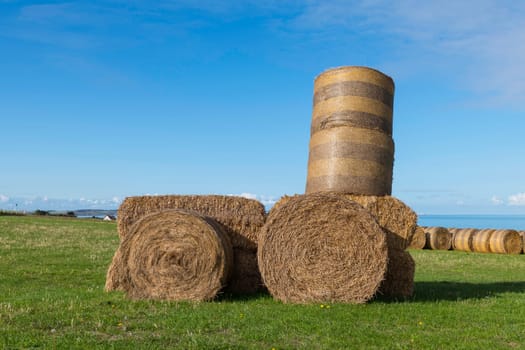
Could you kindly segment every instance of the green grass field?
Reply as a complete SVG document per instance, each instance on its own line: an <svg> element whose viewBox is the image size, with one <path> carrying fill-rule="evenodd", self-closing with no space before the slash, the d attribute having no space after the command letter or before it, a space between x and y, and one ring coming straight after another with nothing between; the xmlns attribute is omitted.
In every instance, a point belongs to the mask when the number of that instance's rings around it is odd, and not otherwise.
<svg viewBox="0 0 525 350"><path fill-rule="evenodd" d="M105 272L118 243L115 223L91 220L39 217L0 217L0 348L10 349L27 348L69 348L198 349L486 349L525 348L525 255L516 256L439 251L410 251L417 262L415 298L407 301L377 299L365 305L286 305L275 301L268 295L240 298L224 296L217 301L199 304L151 301L130 301L120 292L104 293Z"/></svg>

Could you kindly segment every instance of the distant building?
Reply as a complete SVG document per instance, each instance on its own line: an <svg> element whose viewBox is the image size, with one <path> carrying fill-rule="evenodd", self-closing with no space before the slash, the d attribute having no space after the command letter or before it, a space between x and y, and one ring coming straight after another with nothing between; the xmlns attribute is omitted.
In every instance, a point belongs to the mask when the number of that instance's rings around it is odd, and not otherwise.
<svg viewBox="0 0 525 350"><path fill-rule="evenodd" d="M116 217L112 215L107 215L102 219L105 221L115 221L116 219Z"/></svg>

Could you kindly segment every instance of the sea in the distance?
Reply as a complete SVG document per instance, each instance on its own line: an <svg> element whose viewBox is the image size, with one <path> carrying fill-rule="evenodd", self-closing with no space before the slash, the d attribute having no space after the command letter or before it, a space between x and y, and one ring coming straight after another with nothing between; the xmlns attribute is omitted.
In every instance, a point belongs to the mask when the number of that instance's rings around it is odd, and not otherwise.
<svg viewBox="0 0 525 350"><path fill-rule="evenodd" d="M428 215L418 215L418 225L423 226L439 226L449 228L465 228L488 229L504 229L525 230L525 215Z"/></svg>

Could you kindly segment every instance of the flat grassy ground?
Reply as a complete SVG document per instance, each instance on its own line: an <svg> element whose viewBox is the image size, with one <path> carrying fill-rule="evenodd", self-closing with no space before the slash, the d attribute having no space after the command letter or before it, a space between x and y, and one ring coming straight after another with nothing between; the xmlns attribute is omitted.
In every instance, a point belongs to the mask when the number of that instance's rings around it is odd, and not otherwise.
<svg viewBox="0 0 525 350"><path fill-rule="evenodd" d="M151 301L131 302L120 292L105 293L103 289L106 269L118 244L115 223L83 219L24 217L0 217L0 348L68 348L199 349L375 349L488 349L525 348L525 255L516 256L439 251L410 251L417 262L415 298L407 301L375 300L365 305L284 305L265 295L243 298L224 297L218 301L198 304Z"/></svg>

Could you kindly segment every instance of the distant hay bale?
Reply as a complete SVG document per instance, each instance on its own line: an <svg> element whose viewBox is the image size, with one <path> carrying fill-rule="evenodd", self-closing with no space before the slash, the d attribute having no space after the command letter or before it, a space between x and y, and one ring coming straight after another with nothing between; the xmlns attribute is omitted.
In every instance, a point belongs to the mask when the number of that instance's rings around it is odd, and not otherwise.
<svg viewBox="0 0 525 350"><path fill-rule="evenodd" d="M413 249L422 249L425 247L426 241L426 236L424 228L420 226L417 226L415 230L411 240L410 241L408 248Z"/></svg>
<svg viewBox="0 0 525 350"><path fill-rule="evenodd" d="M409 253L403 250L393 249L389 249L388 254L389 260L386 274L384 279L379 288L378 293L388 297L400 297L405 298L413 296L414 288L415 262Z"/></svg>
<svg viewBox="0 0 525 350"><path fill-rule="evenodd" d="M392 124L394 85L393 79L376 70L365 67L347 66L327 70L319 75L314 82L314 93L308 166L306 193L333 191L356 194L377 195L391 195L394 144L392 138Z"/></svg>
<svg viewBox="0 0 525 350"><path fill-rule="evenodd" d="M121 271L126 275L118 279L122 283L121 287L131 299L140 299L180 300L201 301L213 299L226 284L233 264L232 248L227 234L223 232L223 228L212 219L194 213L181 210L166 210L147 215L138 220L124 237L119 248L122 265Z"/></svg>
<svg viewBox="0 0 525 350"><path fill-rule="evenodd" d="M514 230L497 230L490 236L489 243L490 247L490 251L494 253L513 254L521 254L523 246L523 241L518 232Z"/></svg>
<svg viewBox="0 0 525 350"><path fill-rule="evenodd" d="M429 249L438 250L449 250L451 246L451 234L446 228L442 227L427 227L425 229L426 237L426 241L425 248Z"/></svg>
<svg viewBox="0 0 525 350"><path fill-rule="evenodd" d="M473 238L478 229L466 228L464 229L453 229L455 232L452 237L452 249L460 251L471 252L473 251Z"/></svg>
<svg viewBox="0 0 525 350"><path fill-rule="evenodd" d="M518 233L522 239L522 252L525 251L525 231L518 231Z"/></svg>
<svg viewBox="0 0 525 350"><path fill-rule="evenodd" d="M225 230L228 234L233 247L239 247L249 249L257 249L257 235L265 220L265 210L263 205L255 200L233 196L211 195L164 195L162 196L146 196L128 197L123 201L118 210L118 229L121 240L129 233L132 226L136 221L149 214L164 210L179 209L190 211L212 218L224 226Z"/></svg>
<svg viewBox="0 0 525 350"><path fill-rule="evenodd" d="M493 234L495 230L493 229L482 229L484 230L479 230L473 234L472 241L472 248L474 252L490 253L490 238L492 234Z"/></svg>
<svg viewBox="0 0 525 350"><path fill-rule="evenodd" d="M361 205L366 209L370 211L373 216L377 219L381 227L387 231L388 249L399 249L403 250L407 248L417 226L417 215L412 209L400 200L391 196L375 196L353 195L347 195L347 197Z"/></svg>
<svg viewBox="0 0 525 350"><path fill-rule="evenodd" d="M341 196L321 193L295 197L277 208L269 217L260 234L258 256L259 267L265 284L271 294L277 299L287 303L334 302L364 303L375 294L385 274L388 260L386 238L384 232L370 213L358 204Z"/></svg>
<svg viewBox="0 0 525 350"><path fill-rule="evenodd" d="M234 258L233 259L233 270L225 291L234 294L252 294L264 290L264 287L257 263L257 254L254 250L239 248L235 248L233 251Z"/></svg>

